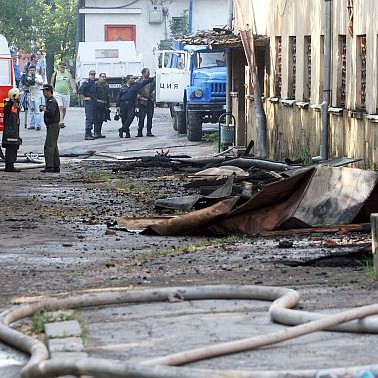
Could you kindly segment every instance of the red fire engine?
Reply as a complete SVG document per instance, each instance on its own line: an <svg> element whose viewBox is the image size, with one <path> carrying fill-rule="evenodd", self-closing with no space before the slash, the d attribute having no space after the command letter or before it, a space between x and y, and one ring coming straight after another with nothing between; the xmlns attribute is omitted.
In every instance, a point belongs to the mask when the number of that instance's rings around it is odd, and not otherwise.
<svg viewBox="0 0 378 378"><path fill-rule="evenodd" d="M0 34L0 131L4 130L3 129L3 119L4 103L4 99L7 98L9 90L14 87L14 77L13 62L10 53L7 40L4 36Z"/></svg>

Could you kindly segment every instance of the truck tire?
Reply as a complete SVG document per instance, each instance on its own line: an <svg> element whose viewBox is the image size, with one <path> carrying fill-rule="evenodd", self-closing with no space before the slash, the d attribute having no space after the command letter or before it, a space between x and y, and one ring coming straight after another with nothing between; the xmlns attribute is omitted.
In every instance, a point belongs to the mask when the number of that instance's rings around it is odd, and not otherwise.
<svg viewBox="0 0 378 378"><path fill-rule="evenodd" d="M175 117L177 121L177 130L179 134L186 134L187 132L186 120L185 113L183 112L175 112Z"/></svg>
<svg viewBox="0 0 378 378"><path fill-rule="evenodd" d="M176 132L177 130L177 119L175 115L174 106L171 102L169 105L170 114L172 118L173 122L173 128Z"/></svg>
<svg viewBox="0 0 378 378"><path fill-rule="evenodd" d="M177 118L174 114L173 119L173 129L176 131L178 131L177 122Z"/></svg>
<svg viewBox="0 0 378 378"><path fill-rule="evenodd" d="M187 112L187 136L189 141L201 141L202 137L202 118L201 114L194 112Z"/></svg>

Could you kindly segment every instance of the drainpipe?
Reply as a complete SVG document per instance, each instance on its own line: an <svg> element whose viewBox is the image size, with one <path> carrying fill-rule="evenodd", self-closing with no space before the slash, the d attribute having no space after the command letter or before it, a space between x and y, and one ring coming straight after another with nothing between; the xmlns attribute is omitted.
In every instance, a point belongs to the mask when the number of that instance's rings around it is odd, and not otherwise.
<svg viewBox="0 0 378 378"><path fill-rule="evenodd" d="M328 109L330 104L331 98L331 51L332 29L332 0L325 0L324 25L324 65L323 88L323 101L321 105L321 132L320 155L323 161L328 159L329 136L329 118Z"/></svg>
<svg viewBox="0 0 378 378"><path fill-rule="evenodd" d="M77 54L79 42L83 41L83 16L80 12L80 10L83 6L83 2L84 1L80 0L77 2L76 11L77 22L76 29L76 42L75 40L76 48L76 52Z"/></svg>
<svg viewBox="0 0 378 378"><path fill-rule="evenodd" d="M190 0L189 4L189 8L188 23L189 34L193 32L193 0Z"/></svg>
<svg viewBox="0 0 378 378"><path fill-rule="evenodd" d="M231 86L232 80L232 69L231 54L230 49L227 49L226 54L227 79L226 84L226 112L230 114L232 109L231 104L231 99L230 95L232 88L232 84ZM227 28L231 30L232 30L233 10L233 0L228 0L228 13ZM226 124L229 124L231 120L229 116L226 116ZM236 144L236 141L234 137L234 144Z"/></svg>

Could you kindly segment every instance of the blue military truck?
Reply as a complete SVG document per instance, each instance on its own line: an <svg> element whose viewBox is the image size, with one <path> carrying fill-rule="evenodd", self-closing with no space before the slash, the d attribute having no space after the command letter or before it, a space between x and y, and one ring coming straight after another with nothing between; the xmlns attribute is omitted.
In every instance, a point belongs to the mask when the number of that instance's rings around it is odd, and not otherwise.
<svg viewBox="0 0 378 378"><path fill-rule="evenodd" d="M225 50L211 50L207 46L195 45L185 45L177 43L174 50L158 51L158 66L156 70L156 99L157 103L168 102L173 120L173 128L181 134L186 133L189 141L200 141L202 137L202 123L217 123L221 114L225 112L226 96L226 84L227 74L225 56Z"/></svg>

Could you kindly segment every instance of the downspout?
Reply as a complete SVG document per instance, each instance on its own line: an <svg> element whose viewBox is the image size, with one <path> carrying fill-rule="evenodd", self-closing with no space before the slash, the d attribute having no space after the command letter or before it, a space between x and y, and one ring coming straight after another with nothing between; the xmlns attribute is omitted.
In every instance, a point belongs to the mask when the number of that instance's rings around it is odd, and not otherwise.
<svg viewBox="0 0 378 378"><path fill-rule="evenodd" d="M231 99L230 94L232 90L232 68L231 53L230 49L227 49L226 54L227 79L226 84L226 112L230 114L232 109L231 104ZM227 28L232 31L233 11L233 0L228 0L228 13ZM228 115L225 123L229 124L230 120ZM236 140L234 140L235 144Z"/></svg>
<svg viewBox="0 0 378 378"><path fill-rule="evenodd" d="M192 33L193 31L193 0L190 0L189 4L189 8L188 25L188 29L189 33Z"/></svg>
<svg viewBox="0 0 378 378"><path fill-rule="evenodd" d="M75 42L76 52L77 54L79 42L83 41L83 16L80 12L80 10L83 6L83 0L79 0L77 3L76 10L77 21L76 30L76 40Z"/></svg>
<svg viewBox="0 0 378 378"><path fill-rule="evenodd" d="M331 97L331 52L332 30L332 0L325 0L324 27L324 65L323 88L323 101L321 105L321 131L320 154L322 160L328 160L329 138L329 117L328 110L330 105Z"/></svg>

